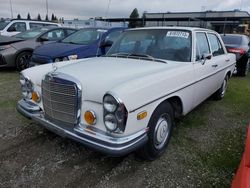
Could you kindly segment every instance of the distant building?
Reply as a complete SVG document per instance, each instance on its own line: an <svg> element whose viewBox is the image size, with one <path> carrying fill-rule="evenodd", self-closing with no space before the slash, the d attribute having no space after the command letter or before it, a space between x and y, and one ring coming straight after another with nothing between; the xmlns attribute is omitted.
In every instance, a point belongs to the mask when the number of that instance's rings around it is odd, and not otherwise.
<svg viewBox="0 0 250 188"><path fill-rule="evenodd" d="M63 20L65 21L61 24L66 27L77 28L96 27L127 27L127 24L123 22L112 22L102 21L94 19L83 20L75 19L73 20Z"/></svg>
<svg viewBox="0 0 250 188"><path fill-rule="evenodd" d="M99 18L98 20L102 21L113 22L122 22L127 23L130 21L135 21L140 22L142 26L148 27L159 26L183 26L198 27L211 29L216 31L220 33L239 33L250 34L250 14L245 11L236 10L232 11L214 11L192 12L176 12L154 13L144 13L142 18L133 19L129 18Z"/></svg>
<svg viewBox="0 0 250 188"><path fill-rule="evenodd" d="M242 33L249 34L250 14L245 11L233 10L235 11L216 11L194 12L177 12L155 13L144 13L145 21L145 26L151 27L152 26L186 26L197 27L208 28L216 31L220 33Z"/></svg>

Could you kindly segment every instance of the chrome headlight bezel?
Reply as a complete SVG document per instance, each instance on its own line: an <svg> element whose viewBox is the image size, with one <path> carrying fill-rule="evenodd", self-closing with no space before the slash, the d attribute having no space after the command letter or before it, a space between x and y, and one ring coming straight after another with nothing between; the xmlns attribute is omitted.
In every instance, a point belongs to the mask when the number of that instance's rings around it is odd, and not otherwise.
<svg viewBox="0 0 250 188"><path fill-rule="evenodd" d="M31 100L32 96L32 93L34 90L33 84L29 78L25 76L21 73L20 74L20 80L21 88L22 96L24 99Z"/></svg>
<svg viewBox="0 0 250 188"><path fill-rule="evenodd" d="M126 108L123 102L117 97L114 94L108 93L104 95L103 100L103 121L106 128L109 132L119 133L123 133L125 130L127 119L128 113Z"/></svg>

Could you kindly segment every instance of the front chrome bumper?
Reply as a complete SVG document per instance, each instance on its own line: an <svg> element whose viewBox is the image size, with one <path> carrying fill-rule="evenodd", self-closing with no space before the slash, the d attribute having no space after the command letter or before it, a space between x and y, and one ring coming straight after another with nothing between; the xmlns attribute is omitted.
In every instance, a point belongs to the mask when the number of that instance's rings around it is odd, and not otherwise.
<svg viewBox="0 0 250 188"><path fill-rule="evenodd" d="M24 100L20 100L17 105L17 109L20 113L28 118L30 118L37 122L44 127L53 132L63 137L67 137L83 144L93 149L112 156L122 156L134 151L146 143L148 139L147 134L147 129L145 129L132 135L123 137L115 137L105 132L96 129L92 126L80 125L75 126L77 127L66 127L62 125L58 125L51 122L45 119L44 114L40 107L33 103L34 102Z"/></svg>

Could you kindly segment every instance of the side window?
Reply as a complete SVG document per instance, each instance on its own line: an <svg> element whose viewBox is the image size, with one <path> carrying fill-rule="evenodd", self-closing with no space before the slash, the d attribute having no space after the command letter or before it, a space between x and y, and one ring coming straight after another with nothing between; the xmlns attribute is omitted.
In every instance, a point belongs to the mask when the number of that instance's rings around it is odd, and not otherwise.
<svg viewBox="0 0 250 188"><path fill-rule="evenodd" d="M38 28L43 27L43 24L39 23L29 23L30 27L30 29Z"/></svg>
<svg viewBox="0 0 250 188"><path fill-rule="evenodd" d="M7 31L10 32L17 32L15 31L20 32L26 31L26 23L24 22L18 22L14 23L9 27Z"/></svg>
<svg viewBox="0 0 250 188"><path fill-rule="evenodd" d="M55 29L57 30L53 30L48 32L41 37L44 37L46 38L50 41L56 41L61 39L65 37L64 31L61 29Z"/></svg>
<svg viewBox="0 0 250 188"><path fill-rule="evenodd" d="M201 33L196 33L196 60L200 60L201 59L203 54L209 54L210 52L210 51L207 38L205 33L199 32Z"/></svg>
<svg viewBox="0 0 250 188"><path fill-rule="evenodd" d="M213 57L214 56L216 56L224 54L224 51L220 42L218 38L215 34L208 34L208 36L210 43Z"/></svg>
<svg viewBox="0 0 250 188"><path fill-rule="evenodd" d="M119 36L122 32L123 31L115 31L110 33L106 36L105 41L109 41L114 42Z"/></svg>

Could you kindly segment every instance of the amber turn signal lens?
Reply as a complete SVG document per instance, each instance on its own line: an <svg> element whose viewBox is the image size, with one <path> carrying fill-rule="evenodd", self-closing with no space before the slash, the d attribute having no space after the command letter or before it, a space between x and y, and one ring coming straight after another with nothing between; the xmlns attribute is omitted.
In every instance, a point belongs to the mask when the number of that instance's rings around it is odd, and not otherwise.
<svg viewBox="0 0 250 188"><path fill-rule="evenodd" d="M32 100L35 102L39 102L40 101L40 97L38 93L36 92L32 92Z"/></svg>
<svg viewBox="0 0 250 188"><path fill-rule="evenodd" d="M84 115L84 118L86 122L90 125L94 125L96 122L96 117L94 112L92 111L86 111Z"/></svg>
<svg viewBox="0 0 250 188"><path fill-rule="evenodd" d="M139 120L143 119L147 116L147 112L145 111L138 113L137 116L137 120Z"/></svg>

